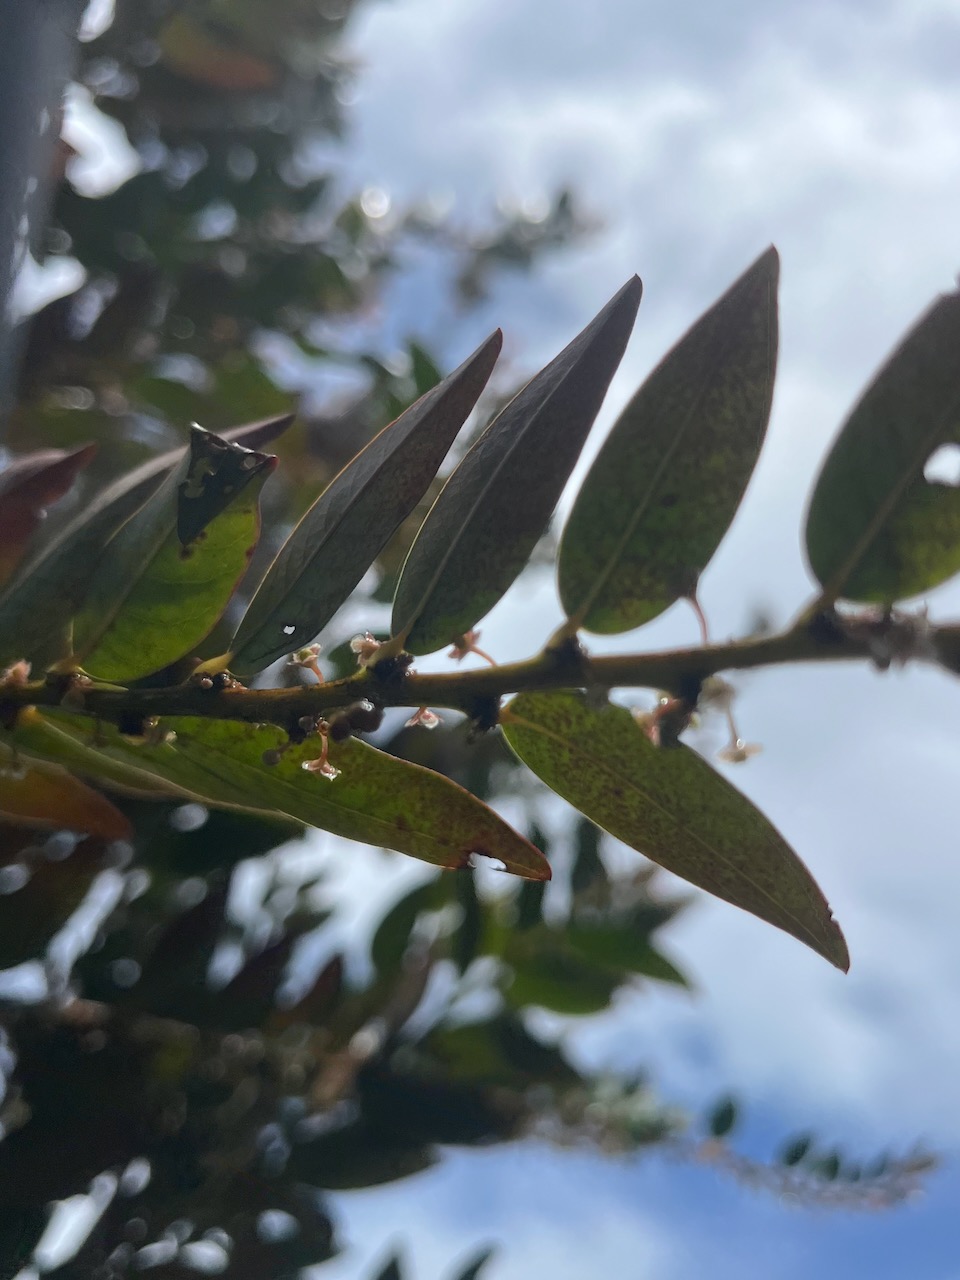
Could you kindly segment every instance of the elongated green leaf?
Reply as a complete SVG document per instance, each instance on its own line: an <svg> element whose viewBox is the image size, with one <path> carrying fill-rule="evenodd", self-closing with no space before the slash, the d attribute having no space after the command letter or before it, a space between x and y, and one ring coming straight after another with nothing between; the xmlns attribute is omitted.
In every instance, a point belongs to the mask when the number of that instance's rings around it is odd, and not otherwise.
<svg viewBox="0 0 960 1280"><path fill-rule="evenodd" d="M242 449L194 426L190 452L162 486L107 544L83 605L73 624L73 654L97 679L126 681L154 672L193 650L216 624L246 567L259 533L259 490L276 463L275 457ZM185 530L192 540L184 546L180 536Z"/></svg>
<svg viewBox="0 0 960 1280"><path fill-rule="evenodd" d="M239 674L261 670L269 663L312 640L345 601L399 525L410 514L434 478L455 437L486 384L500 351L503 336L498 330L451 375L427 393L381 433L339 473L294 529L258 589L231 643L230 667Z"/></svg>
<svg viewBox="0 0 960 1280"><path fill-rule="evenodd" d="M81 604L108 541L183 460L186 450L181 447L149 461L114 481L87 505L36 558L21 569L0 599L0 667L25 657L39 669L69 655L68 623ZM225 432L223 438L256 450L282 434L293 421L293 415L282 415Z"/></svg>
<svg viewBox="0 0 960 1280"><path fill-rule="evenodd" d="M813 493L805 526L807 551L812 571L831 595L859 601L889 603L928 591L960 570L960 488L923 478L925 464L941 445L960 443L960 291L941 297L918 321L873 380L852 411L826 459Z"/></svg>
<svg viewBox="0 0 960 1280"><path fill-rule="evenodd" d="M610 705L593 710L578 693L525 693L513 699L502 713L503 732L515 753L554 790L605 830L673 873L794 935L844 971L849 963L845 942L823 895L805 867L768 820L744 797L694 752L682 744L675 748L655 748L627 709Z"/></svg>
<svg viewBox="0 0 960 1280"><path fill-rule="evenodd" d="M564 609L575 624L595 633L617 633L638 627L692 591L735 516L763 443L771 406L777 355L777 285L780 260L771 247L745 272L668 353L627 405L596 459L575 502L560 545L558 568L560 594Z"/></svg>
<svg viewBox="0 0 960 1280"><path fill-rule="evenodd" d="M414 654L430 653L457 639L492 608L520 573L547 524L596 416L629 338L642 292L641 281L635 276L564 350L520 391L482 434L444 486L420 530L403 567L394 602L392 632Z"/></svg>
<svg viewBox="0 0 960 1280"><path fill-rule="evenodd" d="M500 861L510 873L533 879L550 879L550 867L543 855L472 794L435 772L389 755L355 739L330 746L330 760L343 772L331 781L303 770L302 765L319 755L316 739L285 750L278 765L265 766L262 755L276 750L281 734L270 727L172 717L163 726L176 736L156 745L131 741L107 725L101 726L95 749L87 754L84 769L97 777L97 757L105 757L107 764L150 776L208 804L273 812L360 842L387 847L450 869L468 865L473 854ZM58 735L87 746L90 726L81 719L58 712L42 718L35 713L13 732L13 740L23 748L66 762L65 749L52 746Z"/></svg>
<svg viewBox="0 0 960 1280"><path fill-rule="evenodd" d="M195 799L194 793L170 782L143 768L138 761L133 762L108 755L96 746L97 739L88 724L84 730L80 721L57 724L34 708L26 708L19 713L15 729L9 735L19 754L29 760L53 761L65 766L75 773L84 775L126 793L141 794L152 799L168 797Z"/></svg>

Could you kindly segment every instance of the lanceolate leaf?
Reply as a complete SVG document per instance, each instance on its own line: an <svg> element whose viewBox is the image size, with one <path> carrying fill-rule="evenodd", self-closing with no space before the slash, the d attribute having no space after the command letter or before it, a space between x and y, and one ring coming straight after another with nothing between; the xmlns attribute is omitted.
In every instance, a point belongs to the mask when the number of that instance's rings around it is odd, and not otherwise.
<svg viewBox="0 0 960 1280"><path fill-rule="evenodd" d="M432 653L465 633L499 600L525 565L552 512L580 452L626 346L641 297L642 283L634 276L580 335L520 391L483 433L445 485L424 522L404 564L394 602L392 631L412 653Z"/></svg>
<svg viewBox="0 0 960 1280"><path fill-rule="evenodd" d="M209 804L273 812L359 842L387 847L447 868L464 867L475 853L502 862L507 871L530 879L549 879L550 867L541 853L473 795L440 774L389 755L355 739L330 747L330 759L342 773L331 781L303 770L302 764L320 755L318 739L285 750L278 765L265 766L262 756L279 748L281 735L274 728L173 717L163 725L174 737L155 745L134 742L103 725L94 752L88 752L84 768L94 776L110 776L109 769L118 765L155 778ZM68 753L66 746L55 747L56 737L87 745L90 725L58 712L41 720L34 712L13 735L25 750ZM100 774L96 757L106 757Z"/></svg>
<svg viewBox="0 0 960 1280"><path fill-rule="evenodd" d="M0 583L6 582L26 551L29 541L44 517L47 508L61 498L69 491L81 470L90 463L97 450L97 445L86 445L70 452L59 450L42 450L15 458L0 474Z"/></svg>
<svg viewBox="0 0 960 1280"><path fill-rule="evenodd" d="M688 747L656 748L626 709L610 705L596 711L577 693L525 693L514 698L502 712L503 731L514 752L550 787L605 830L675 874L794 935L844 971L849 963L846 945L824 897L807 870L769 821L742 795Z"/></svg>
<svg viewBox="0 0 960 1280"><path fill-rule="evenodd" d="M886 603L923 593L960 571L960 488L924 478L924 466L940 445L960 444L960 291L941 297L922 317L885 364L852 411L825 462L814 490L807 519L806 540L810 567L832 597Z"/></svg>
<svg viewBox="0 0 960 1280"><path fill-rule="evenodd" d="M390 537L426 492L459 430L487 382L500 350L503 335L498 330L449 377L432 389L382 432L336 477L292 532L256 593L231 644L230 667L240 674L256 671L311 640L343 604Z"/></svg>
<svg viewBox="0 0 960 1280"><path fill-rule="evenodd" d="M88 724L84 730L80 721L57 724L31 707L18 713L15 729L9 734L18 752L30 762L55 761L65 766L72 772L86 776L123 792L151 798L179 797L193 799L193 793L163 779L141 767L139 761L133 762L107 754L94 745L99 739L92 735Z"/></svg>
<svg viewBox="0 0 960 1280"><path fill-rule="evenodd" d="M106 839L125 839L130 837L132 829L127 819L107 798L89 787L57 764L30 761L18 762L6 747L0 747L0 818L15 823L50 829L65 829L100 836Z"/></svg>
<svg viewBox="0 0 960 1280"><path fill-rule="evenodd" d="M164 484L107 544L81 610L73 623L73 655L91 675L103 680L130 680L156 671L194 649L216 624L248 562L259 533L259 491L277 459L228 444L195 426L189 453ZM184 545L177 527L190 533L192 540Z"/></svg>
<svg viewBox="0 0 960 1280"><path fill-rule="evenodd" d="M82 602L108 541L134 512L138 510L185 456L185 448L179 448L149 461L117 479L87 505L36 558L30 561L18 574L0 600L0 666L27 657L38 670L69 654L68 622ZM223 438L255 451L282 434L293 421L291 414L245 425L224 433Z"/></svg>
<svg viewBox="0 0 960 1280"><path fill-rule="evenodd" d="M630 630L652 619L683 595L690 595L735 515L759 455L771 408L777 353L777 307L778 255L772 247L702 316L656 368L623 411L593 465L578 496L562 538L558 565L560 596L569 618L589 631L608 634Z"/></svg>

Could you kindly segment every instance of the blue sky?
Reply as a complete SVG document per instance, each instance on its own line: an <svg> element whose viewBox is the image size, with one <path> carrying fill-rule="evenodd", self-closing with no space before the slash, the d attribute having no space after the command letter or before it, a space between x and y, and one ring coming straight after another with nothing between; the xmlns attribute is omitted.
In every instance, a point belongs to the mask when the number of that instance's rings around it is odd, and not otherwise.
<svg viewBox="0 0 960 1280"><path fill-rule="evenodd" d="M529 276L503 280L477 325L504 323L507 355L530 368L554 354L634 270L646 291L633 341L600 421L597 437L660 354L771 240L783 256L781 363L770 436L744 509L701 587L715 635L740 633L757 605L785 623L811 592L799 542L804 502L827 444L864 383L913 320L960 271L960 93L956 7L945 0L786 4L576 4L568 0L410 0L368 8L349 43L361 60L350 164L398 201L430 191L477 216L499 199L537 198L570 181L606 223L603 232ZM960 881L954 830L960 685L931 669L895 673L813 668L759 673L737 681L740 729L765 752L731 775L788 836L824 886L849 940L854 966L846 978L789 939L722 904L702 901L669 931L669 947L700 988L695 999L667 991L629 995L610 1016L563 1029L587 1062L620 1067L649 1066L666 1095L696 1104L729 1087L750 1100L758 1144L812 1126L865 1153L922 1137L948 1153L960 1146L960 938L954 921ZM485 1238L505 1239L490 1280L542 1274L686 1277L904 1276L941 1280L960 1275L960 1241L952 1221L960 1180L949 1162L924 1200L887 1215L806 1214L722 1181L714 1172L665 1162L621 1163L535 1149L454 1156L441 1171L391 1189L342 1198L346 1236L359 1246L326 1274L352 1276L402 1238L423 1277L438 1275ZM536 649L557 613L551 582L513 592L484 625L484 641L502 658ZM447 334L451 359L468 351L478 331L430 319L429 284L420 279L405 297L411 329ZM695 641L695 622L679 608L643 631L638 648ZM928 600L934 618L960 615L960 588L948 585ZM722 743L708 726L700 745L709 753Z"/></svg>

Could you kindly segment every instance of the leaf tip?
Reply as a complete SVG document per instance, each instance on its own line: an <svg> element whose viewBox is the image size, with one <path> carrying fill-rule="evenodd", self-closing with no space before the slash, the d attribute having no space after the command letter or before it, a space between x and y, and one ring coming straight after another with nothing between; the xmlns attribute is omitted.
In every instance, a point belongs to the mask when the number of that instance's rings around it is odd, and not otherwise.
<svg viewBox="0 0 960 1280"><path fill-rule="evenodd" d="M780 258L779 253L775 245L770 244L764 252L759 257L756 265L758 269L770 274L773 280L777 280L779 276L780 264Z"/></svg>
<svg viewBox="0 0 960 1280"><path fill-rule="evenodd" d="M842 931L836 921L831 918L832 930L829 951L826 956L835 967L845 974L849 972L851 963L848 947Z"/></svg>
<svg viewBox="0 0 960 1280"><path fill-rule="evenodd" d="M643 286L641 278L635 272L623 286L620 293L623 297L633 302L638 306L642 296L643 290Z"/></svg>

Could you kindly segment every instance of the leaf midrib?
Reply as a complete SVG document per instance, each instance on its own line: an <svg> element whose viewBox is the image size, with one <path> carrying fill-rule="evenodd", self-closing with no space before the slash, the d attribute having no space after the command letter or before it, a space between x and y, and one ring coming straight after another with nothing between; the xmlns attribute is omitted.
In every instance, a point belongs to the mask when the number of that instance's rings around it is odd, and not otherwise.
<svg viewBox="0 0 960 1280"><path fill-rule="evenodd" d="M876 509L850 554L824 587L822 598L828 603L843 595L843 589L860 566L879 535L892 516L907 490L915 481L935 445L943 439L947 422L955 418L960 407L960 387L958 387L948 405L938 416L930 430L922 439L885 498Z"/></svg>
<svg viewBox="0 0 960 1280"><path fill-rule="evenodd" d="M694 840L709 854L715 857L736 874L740 876L781 913L794 922L805 938L812 942L816 950L820 951L825 940L810 930L809 926L784 907L747 873L730 861L723 852L706 843L704 839L654 797L636 785L632 778L617 771L612 765L591 755L578 746L576 741L564 737L553 730L508 710L504 711L509 721L518 724L553 741L580 760L587 762L590 770L595 771L598 767L616 782L641 798Z"/></svg>
<svg viewBox="0 0 960 1280"><path fill-rule="evenodd" d="M700 408L707 393L708 378L704 378L694 403L690 407L679 430L663 455L644 496L625 528L605 568L595 581L585 600L569 619L580 628L615 571L625 548L632 539L640 522L646 515L663 474L679 449L691 421ZM712 379L734 343L732 335L729 340L721 342L722 351L710 366L709 372ZM769 308L769 286L766 291ZM656 368L650 376L656 376ZM767 327L769 339L769 322Z"/></svg>
<svg viewBox="0 0 960 1280"><path fill-rule="evenodd" d="M430 599L444 575L448 564L468 532L476 514L483 504L483 500L517 449L521 447L533 425L552 403L581 361L578 357L563 374L553 390L549 392L521 430L515 433L507 449L470 506L466 518L461 524L457 533L449 540L447 549L437 562L435 570L422 594L409 623L405 624L396 638L404 642L420 620ZM477 448L484 436L493 431L510 408L511 401L489 424L473 448ZM411 555L416 547L433 511L444 498L446 485L439 495L411 549ZM470 456L469 452L448 481L448 486L456 479L457 473ZM514 400L523 394L526 387L520 390Z"/></svg>

